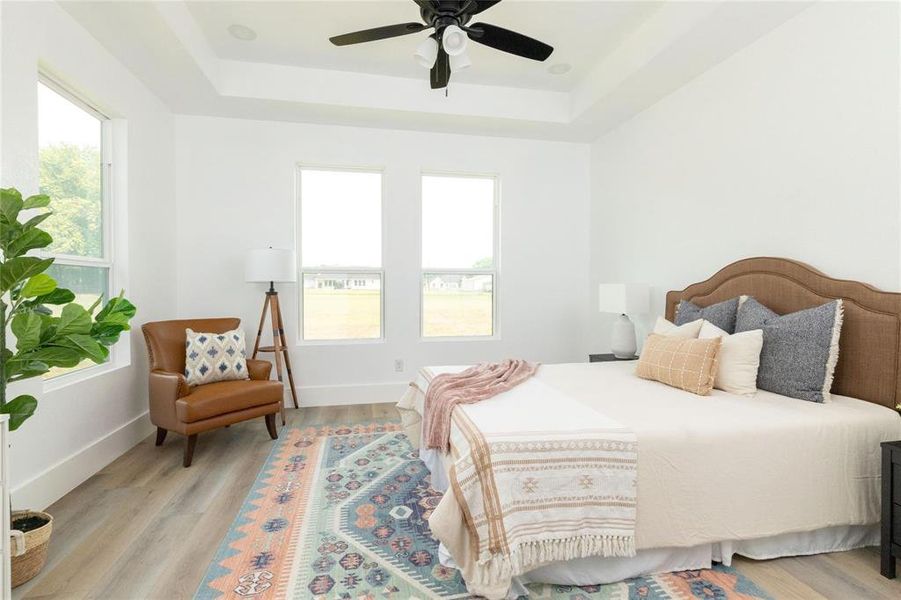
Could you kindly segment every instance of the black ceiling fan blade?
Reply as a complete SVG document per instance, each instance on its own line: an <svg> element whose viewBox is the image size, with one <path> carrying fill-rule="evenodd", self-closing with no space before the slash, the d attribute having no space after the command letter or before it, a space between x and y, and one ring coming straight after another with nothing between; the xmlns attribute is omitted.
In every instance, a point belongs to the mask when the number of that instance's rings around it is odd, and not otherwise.
<svg viewBox="0 0 901 600"><path fill-rule="evenodd" d="M525 35L486 23L477 23L467 27L469 38L478 43L509 53L538 61L545 61L553 51L553 47Z"/></svg>
<svg viewBox="0 0 901 600"><path fill-rule="evenodd" d="M328 39L336 46L342 46L374 41L396 37L419 32L429 27L423 23L411 22L409 23L399 24L380 27L334 36Z"/></svg>
<svg viewBox="0 0 901 600"><path fill-rule="evenodd" d="M476 9L472 11L467 11L472 15L478 14L492 7L500 2L502 0L473 0L476 5Z"/></svg>
<svg viewBox="0 0 901 600"><path fill-rule="evenodd" d="M430 72L430 83L432 89L438 89L446 87L448 85L451 73L449 59L448 55L442 46L439 46L439 52L435 63Z"/></svg>
<svg viewBox="0 0 901 600"><path fill-rule="evenodd" d="M429 12L437 12L438 3L434 0L413 0L421 9L424 9Z"/></svg>

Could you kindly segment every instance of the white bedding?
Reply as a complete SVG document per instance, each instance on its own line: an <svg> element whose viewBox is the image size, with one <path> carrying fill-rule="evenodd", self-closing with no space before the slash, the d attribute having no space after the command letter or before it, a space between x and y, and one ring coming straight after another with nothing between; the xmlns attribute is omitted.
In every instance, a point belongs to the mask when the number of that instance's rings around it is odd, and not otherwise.
<svg viewBox="0 0 901 600"><path fill-rule="evenodd" d="M611 363L543 365L535 377L623 424L636 433L639 444L637 549L689 548L726 541L755 540L796 532L811 532L832 527L872 525L878 521L880 473L879 442L901 437L901 417L892 410L868 402L837 396L827 404L816 404L761 391L751 398L716 391L704 398L633 376L634 363ZM404 415L408 433L416 442L422 410L422 394L412 393L401 402L413 410ZM459 370L463 367L436 367L433 373Z"/></svg>

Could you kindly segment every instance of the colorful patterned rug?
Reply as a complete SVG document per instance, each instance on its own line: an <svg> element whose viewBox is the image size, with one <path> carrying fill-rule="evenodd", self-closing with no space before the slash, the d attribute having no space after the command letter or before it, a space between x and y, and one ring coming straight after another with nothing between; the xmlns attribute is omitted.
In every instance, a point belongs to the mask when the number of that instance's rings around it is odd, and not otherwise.
<svg viewBox="0 0 901 600"><path fill-rule="evenodd" d="M268 459L200 585L194 599L247 598L274 600L329 599L366 600L385 599L470 598L457 571L438 564L438 543L431 535L427 520L442 495L430 488L429 473L396 422L365 425L283 430ZM581 587L550 585L530 586L530 596L535 599L606 600L662 600L669 599L742 600L770 598L764 591L732 568L718 566L711 570L690 571L638 578L614 584Z"/></svg>

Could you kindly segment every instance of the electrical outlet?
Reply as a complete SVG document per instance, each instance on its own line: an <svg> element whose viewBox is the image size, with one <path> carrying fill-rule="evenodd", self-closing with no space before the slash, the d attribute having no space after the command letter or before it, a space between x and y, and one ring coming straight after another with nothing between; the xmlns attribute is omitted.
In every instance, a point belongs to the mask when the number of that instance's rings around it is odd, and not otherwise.
<svg viewBox="0 0 901 600"><path fill-rule="evenodd" d="M404 372L405 368L404 361L403 359L395 359L394 364L394 368L395 372Z"/></svg>

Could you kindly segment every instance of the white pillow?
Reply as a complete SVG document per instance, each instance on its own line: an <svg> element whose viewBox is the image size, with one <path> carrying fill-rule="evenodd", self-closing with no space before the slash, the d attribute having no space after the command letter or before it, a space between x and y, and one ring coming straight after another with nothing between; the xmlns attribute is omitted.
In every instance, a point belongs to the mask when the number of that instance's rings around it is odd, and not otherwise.
<svg viewBox="0 0 901 600"><path fill-rule="evenodd" d="M718 355L718 368L715 376L714 387L730 393L744 395L754 395L757 390L756 382L763 342L763 332L759 329L736 333L731 335L709 322L704 320L699 335L699 339L707 339L717 337L723 338Z"/></svg>
<svg viewBox="0 0 901 600"><path fill-rule="evenodd" d="M672 337L688 339L694 339L698 338L702 325L705 321L700 319L678 326L662 317L658 316L653 333Z"/></svg>

